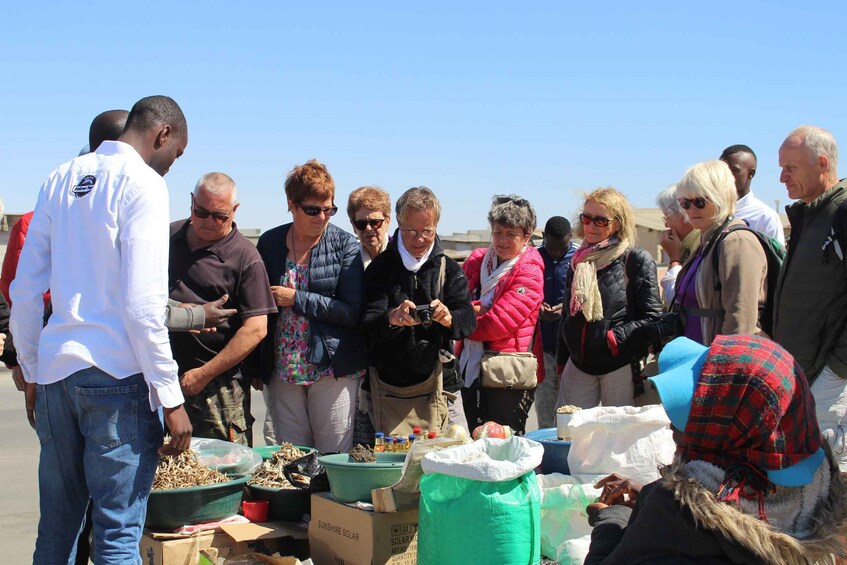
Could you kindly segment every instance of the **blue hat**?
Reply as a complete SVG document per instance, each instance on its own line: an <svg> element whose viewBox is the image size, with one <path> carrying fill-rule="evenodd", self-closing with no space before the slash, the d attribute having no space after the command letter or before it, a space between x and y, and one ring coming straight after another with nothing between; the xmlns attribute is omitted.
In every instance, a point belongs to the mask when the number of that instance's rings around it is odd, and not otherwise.
<svg viewBox="0 0 847 565"><path fill-rule="evenodd" d="M684 337L679 337L665 346L658 359L660 374L649 378L657 389L663 406L674 427L680 431L684 431L688 420L695 387L710 349L701 344Z"/></svg>
<svg viewBox="0 0 847 565"><path fill-rule="evenodd" d="M763 381L784 373L793 375L794 360L786 351L771 341L749 336L719 336L710 349L685 337L680 337L667 344L659 356L659 374L649 379L657 389L663 406L673 426L680 431L686 430L691 412L694 394L709 354L714 353L711 370L736 372L739 361L746 370L751 371L744 386L759 386L775 390L773 383ZM760 457L758 467L767 474L768 480L775 485L796 487L808 484L826 457L817 440L810 443L784 441L799 456L803 449L810 448L804 458L789 466L778 469L768 469L767 461ZM812 418L813 425L809 426L797 423L803 430L797 437L819 437L813 406L806 406L812 399L805 379L799 379L791 389L791 394L808 409L800 412ZM773 353L767 365L757 362L756 351L766 354ZM721 451L723 458L733 459L734 455ZM730 405L723 403L710 403L704 406ZM793 384L796 379L787 379ZM769 409L766 404L761 410ZM739 359L743 352L744 360Z"/></svg>

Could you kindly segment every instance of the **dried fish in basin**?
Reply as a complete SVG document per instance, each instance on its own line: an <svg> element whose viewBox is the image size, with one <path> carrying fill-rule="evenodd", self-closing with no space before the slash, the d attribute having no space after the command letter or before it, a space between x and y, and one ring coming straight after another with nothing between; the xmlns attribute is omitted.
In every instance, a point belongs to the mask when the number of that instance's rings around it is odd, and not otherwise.
<svg viewBox="0 0 847 565"><path fill-rule="evenodd" d="M261 466L247 484L253 486L259 486L273 488L292 489L297 487L293 486L284 475L283 469L285 465L306 455L307 454L297 448L293 444L285 442L281 445L279 450L273 452L270 460L263 462Z"/></svg>
<svg viewBox="0 0 847 565"><path fill-rule="evenodd" d="M155 473L152 490L164 490L186 488L218 484L232 480L225 475L216 470L207 467L200 464L193 450L189 449L177 455L162 455Z"/></svg>

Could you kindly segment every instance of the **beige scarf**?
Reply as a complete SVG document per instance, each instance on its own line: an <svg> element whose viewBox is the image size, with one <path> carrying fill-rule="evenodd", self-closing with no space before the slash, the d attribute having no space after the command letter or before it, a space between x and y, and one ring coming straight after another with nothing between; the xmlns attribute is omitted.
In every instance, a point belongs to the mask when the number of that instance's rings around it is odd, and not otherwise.
<svg viewBox="0 0 847 565"><path fill-rule="evenodd" d="M612 237L597 244L592 245L585 243L577 250L571 263L574 269L574 275L571 289L570 314L574 315L581 311L588 322L599 321L603 319L603 306L597 280L597 271L603 269L623 254L629 247L629 242Z"/></svg>

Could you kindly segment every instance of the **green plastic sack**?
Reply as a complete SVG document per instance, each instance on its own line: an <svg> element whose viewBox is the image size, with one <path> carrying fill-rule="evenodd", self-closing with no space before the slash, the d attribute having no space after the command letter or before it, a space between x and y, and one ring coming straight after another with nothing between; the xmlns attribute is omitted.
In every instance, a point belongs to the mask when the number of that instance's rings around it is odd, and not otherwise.
<svg viewBox="0 0 847 565"><path fill-rule="evenodd" d="M429 471L421 478L418 538L418 565L485 564L533 565L540 562L540 491L531 466L529 471L511 479L496 481L472 479ZM501 442L505 440L483 440L487 442ZM479 466L479 458L471 463ZM442 453L461 448L450 448ZM462 448L471 448L480 442Z"/></svg>

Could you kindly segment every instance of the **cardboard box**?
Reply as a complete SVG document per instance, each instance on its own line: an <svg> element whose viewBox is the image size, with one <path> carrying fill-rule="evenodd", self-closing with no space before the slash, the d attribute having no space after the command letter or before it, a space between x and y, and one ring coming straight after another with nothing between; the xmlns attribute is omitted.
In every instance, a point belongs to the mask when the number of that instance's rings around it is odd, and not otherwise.
<svg viewBox="0 0 847 565"><path fill-rule="evenodd" d="M259 523L225 524L220 531L204 532L189 537L166 533L144 532L140 546L140 553L144 565L197 565L200 550L214 548L219 557L230 558L252 552L268 554L278 552L282 555L294 555L305 558L309 552L306 544L307 532L301 525L279 522Z"/></svg>
<svg viewBox="0 0 847 565"><path fill-rule="evenodd" d="M418 509L389 513L377 513L358 509L336 502L327 493L312 494L312 512L309 527L309 541L312 561L316 565L415 565L417 561L417 539Z"/></svg>

